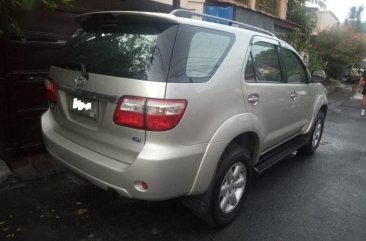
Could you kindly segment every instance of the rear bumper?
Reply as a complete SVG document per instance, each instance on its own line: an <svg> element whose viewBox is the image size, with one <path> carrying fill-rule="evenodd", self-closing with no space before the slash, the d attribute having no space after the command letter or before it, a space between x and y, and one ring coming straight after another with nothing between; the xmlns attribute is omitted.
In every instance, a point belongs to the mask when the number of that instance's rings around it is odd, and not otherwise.
<svg viewBox="0 0 366 241"><path fill-rule="evenodd" d="M127 164L111 158L84 147L68 139L54 131L52 127L53 119L51 112L47 111L42 117L42 128L45 145L50 154L57 160L65 165L74 172L100 187L104 189L111 189L116 191L121 195L125 197L134 198L145 200L163 200L183 196L188 194L192 186L207 145L203 144L190 146L150 143L147 141L143 149L132 164ZM149 188L146 192L139 191L135 188L135 181L143 181L148 184Z"/></svg>

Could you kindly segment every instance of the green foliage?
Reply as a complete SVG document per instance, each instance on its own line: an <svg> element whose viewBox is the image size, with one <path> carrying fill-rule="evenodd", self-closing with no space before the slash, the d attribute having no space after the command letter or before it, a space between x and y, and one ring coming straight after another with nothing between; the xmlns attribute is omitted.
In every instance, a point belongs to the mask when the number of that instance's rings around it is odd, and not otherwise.
<svg viewBox="0 0 366 241"><path fill-rule="evenodd" d="M315 51L310 51L309 53L308 66L307 66L310 72L317 70L324 70L326 66L325 66L324 62L325 63L317 54Z"/></svg>
<svg viewBox="0 0 366 241"><path fill-rule="evenodd" d="M40 0L41 4L47 8L54 9L55 9L59 7L72 7L74 3L74 0ZM31 0L34 1L36 0Z"/></svg>
<svg viewBox="0 0 366 241"><path fill-rule="evenodd" d="M19 28L17 21L13 18L14 13L17 9L21 9L22 5L22 0L3 0L1 1L0 2L0 37L3 35L8 28L16 29L20 29ZM20 34L21 33L17 34L20 35ZM4 26L7 25L6 27Z"/></svg>
<svg viewBox="0 0 366 241"><path fill-rule="evenodd" d="M290 42L294 47L296 49L301 52L302 51L307 51L311 45L310 44L311 36L312 32L316 25L316 17L313 12L308 10L305 6L305 0L288 0L287 20L288 20L300 26L294 30L290 37Z"/></svg>
<svg viewBox="0 0 366 241"><path fill-rule="evenodd" d="M0 37L5 33L10 30L14 31L22 40L25 37L22 32L18 22L15 16L17 12L22 11L30 11L36 8L40 8L55 9L61 7L72 7L74 3L74 0L0 0Z"/></svg>
<svg viewBox="0 0 366 241"><path fill-rule="evenodd" d="M366 22L364 22L360 24L360 32L363 32L361 33L366 34Z"/></svg>
<svg viewBox="0 0 366 241"><path fill-rule="evenodd" d="M310 42L310 35L306 35L300 28L295 28L293 32L291 33L290 38L290 42L293 47L298 51L300 52L307 51L311 45Z"/></svg>
<svg viewBox="0 0 366 241"><path fill-rule="evenodd" d="M341 79L343 74L343 64L334 62L329 62L327 66L327 76L330 76L336 79Z"/></svg>
<svg viewBox="0 0 366 241"><path fill-rule="evenodd" d="M366 35L363 34L357 31L350 25L339 27L339 28L321 32L314 39L313 48L317 53L320 58L324 61L329 62L344 64L350 64L354 63L359 62L366 57Z"/></svg>
<svg viewBox="0 0 366 241"><path fill-rule="evenodd" d="M344 25L340 27L326 31L321 32L313 38L312 45L313 53L310 52L309 69L315 68L320 62L326 63L327 74L336 78L342 77L344 66L355 66L366 57L366 23L362 23L361 20L363 10L363 6L357 7L353 6L349 12L349 16Z"/></svg>

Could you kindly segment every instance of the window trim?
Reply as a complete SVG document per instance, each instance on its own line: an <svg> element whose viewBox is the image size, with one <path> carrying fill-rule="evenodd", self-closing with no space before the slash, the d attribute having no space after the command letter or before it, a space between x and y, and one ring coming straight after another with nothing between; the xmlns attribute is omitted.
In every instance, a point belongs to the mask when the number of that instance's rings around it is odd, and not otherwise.
<svg viewBox="0 0 366 241"><path fill-rule="evenodd" d="M256 80L256 74L254 69L253 58L251 50L251 48L249 48L246 55L247 56L245 61L244 64L244 74L242 76L244 77L244 81L248 83L254 83L258 82ZM250 58L251 60L251 67L254 77L254 81L248 80L246 78L246 72L249 60Z"/></svg>

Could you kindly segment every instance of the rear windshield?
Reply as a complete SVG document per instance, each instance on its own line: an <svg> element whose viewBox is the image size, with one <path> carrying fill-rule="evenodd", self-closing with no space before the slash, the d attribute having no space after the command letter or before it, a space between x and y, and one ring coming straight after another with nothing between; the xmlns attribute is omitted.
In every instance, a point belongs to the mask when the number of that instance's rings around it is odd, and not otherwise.
<svg viewBox="0 0 366 241"><path fill-rule="evenodd" d="M221 64L233 44L235 37L230 33L182 24L178 27L177 25L153 23L155 24L102 24L87 26L77 32L68 43L65 49L55 63L57 67L79 70L84 67L88 73L92 73L134 79L164 82L189 83L197 83L209 81Z"/></svg>
<svg viewBox="0 0 366 241"><path fill-rule="evenodd" d="M56 61L55 65L63 68L80 69L81 64L85 66L87 72L91 73L143 80L160 81L167 81L168 68L176 33L176 26L165 24L109 24L99 25L87 26L78 32L68 43L65 49L61 55Z"/></svg>

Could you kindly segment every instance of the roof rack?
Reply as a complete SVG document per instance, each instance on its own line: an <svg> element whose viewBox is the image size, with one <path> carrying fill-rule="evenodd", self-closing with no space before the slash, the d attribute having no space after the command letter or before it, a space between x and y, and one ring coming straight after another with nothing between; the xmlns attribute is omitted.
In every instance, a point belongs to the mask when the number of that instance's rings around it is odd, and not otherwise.
<svg viewBox="0 0 366 241"><path fill-rule="evenodd" d="M274 34L269 31L250 25L235 21L219 17L206 14L202 14L183 9L176 9L169 13L171 14L178 17L191 18L194 16L202 17L205 19L209 19L218 20L218 21L227 23L231 26L235 26L254 31L266 34L271 36L277 38Z"/></svg>

